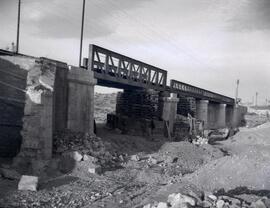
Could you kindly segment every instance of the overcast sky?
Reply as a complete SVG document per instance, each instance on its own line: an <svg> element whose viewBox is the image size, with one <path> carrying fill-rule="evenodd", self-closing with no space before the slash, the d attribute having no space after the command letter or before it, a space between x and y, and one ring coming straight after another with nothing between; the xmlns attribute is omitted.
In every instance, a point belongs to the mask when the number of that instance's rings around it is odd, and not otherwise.
<svg viewBox="0 0 270 208"><path fill-rule="evenodd" d="M87 57L88 44L93 43L159 67L168 71L169 79L176 79L185 82L229 96L234 97L236 80L240 79L239 95L245 101L251 101L257 90L259 94L259 100L261 104L265 104L266 97L270 100L270 0L125 0L86 0L86 11L83 56ZM36 56L43 56L64 61L74 65L78 65L79 44L82 0L22 0L21 31L20 52ZM4 48L12 42L16 42L16 28L17 0L0 0L0 48Z"/></svg>

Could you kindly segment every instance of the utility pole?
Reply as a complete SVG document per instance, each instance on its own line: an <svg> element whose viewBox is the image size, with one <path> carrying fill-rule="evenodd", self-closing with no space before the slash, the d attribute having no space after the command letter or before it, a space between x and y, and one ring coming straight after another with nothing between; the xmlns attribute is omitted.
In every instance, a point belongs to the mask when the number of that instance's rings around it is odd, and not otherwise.
<svg viewBox="0 0 270 208"><path fill-rule="evenodd" d="M82 51L83 38L84 24L84 18L85 14L84 16L85 10L85 0L83 0L82 15L81 31L80 45L80 49L79 62L79 68L81 65Z"/></svg>
<svg viewBox="0 0 270 208"><path fill-rule="evenodd" d="M235 104L239 103L238 102L238 92L240 80L238 79L237 78L236 86L235 99Z"/></svg>
<svg viewBox="0 0 270 208"><path fill-rule="evenodd" d="M19 53L19 42L20 28L20 20L21 6L21 0L18 0L18 10L17 25L17 34L16 49L16 53Z"/></svg>
<svg viewBox="0 0 270 208"><path fill-rule="evenodd" d="M258 97L258 92L256 92L256 94L255 105L257 108L257 103L258 99L257 101Z"/></svg>

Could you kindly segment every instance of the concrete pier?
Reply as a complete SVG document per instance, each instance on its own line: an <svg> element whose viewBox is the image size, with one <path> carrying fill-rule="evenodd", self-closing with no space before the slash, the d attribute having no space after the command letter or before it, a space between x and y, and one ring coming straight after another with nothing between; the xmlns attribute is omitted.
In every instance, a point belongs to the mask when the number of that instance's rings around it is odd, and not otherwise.
<svg viewBox="0 0 270 208"><path fill-rule="evenodd" d="M96 84L96 80L94 79L93 72L85 70L80 68L73 67L69 70L68 77L68 113L67 128L72 131L83 132L93 134L94 130L94 85Z"/></svg>
<svg viewBox="0 0 270 208"><path fill-rule="evenodd" d="M226 104L218 104L217 107L217 118L216 116L217 122L217 128L225 128L226 126Z"/></svg>
<svg viewBox="0 0 270 208"><path fill-rule="evenodd" d="M197 119L198 119L204 122L204 128L208 128L208 107L209 101L207 100L200 100L196 102L196 115Z"/></svg>
<svg viewBox="0 0 270 208"><path fill-rule="evenodd" d="M179 100L177 97L177 94L171 93L171 96L169 97L164 97L163 99L164 103L162 117L163 120L169 123L169 127L170 133L171 135L173 132L173 126L176 118L177 112L177 104Z"/></svg>

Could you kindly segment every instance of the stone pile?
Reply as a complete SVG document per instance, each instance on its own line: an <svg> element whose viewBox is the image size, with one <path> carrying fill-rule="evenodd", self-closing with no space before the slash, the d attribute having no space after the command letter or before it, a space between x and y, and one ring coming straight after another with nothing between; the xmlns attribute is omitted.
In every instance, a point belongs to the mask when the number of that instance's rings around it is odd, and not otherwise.
<svg viewBox="0 0 270 208"><path fill-rule="evenodd" d="M67 131L68 132L61 132L57 134L54 135L54 153L64 155L74 151L76 155L74 155L75 160L84 160L84 159L80 157L93 157L97 159L96 163L102 167L104 167L108 168L117 166L117 165L119 161L118 155L114 155L110 153L106 147L105 143L101 140L101 138L95 136L91 136L87 134ZM76 153L78 153L82 156L77 156L79 155Z"/></svg>
<svg viewBox="0 0 270 208"><path fill-rule="evenodd" d="M150 204L145 205L143 208L189 208L193 207L210 208L243 208L241 207L250 208L268 208L270 204L270 199L266 198L268 197L263 197L260 199L251 203L240 199L228 196L216 196L212 194L205 195L205 193L203 197L198 197L195 193L191 192L191 194L185 195L186 194L177 193L173 193L168 196L167 202L157 202Z"/></svg>
<svg viewBox="0 0 270 208"><path fill-rule="evenodd" d="M201 145L208 144L208 139L200 136L196 136L195 139L192 140L192 143L197 145Z"/></svg>

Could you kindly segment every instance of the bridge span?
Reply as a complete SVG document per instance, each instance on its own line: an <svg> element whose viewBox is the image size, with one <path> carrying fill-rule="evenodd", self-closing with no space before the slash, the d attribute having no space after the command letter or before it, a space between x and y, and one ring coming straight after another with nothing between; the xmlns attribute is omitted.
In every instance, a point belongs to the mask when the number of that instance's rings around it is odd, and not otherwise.
<svg viewBox="0 0 270 208"><path fill-rule="evenodd" d="M230 105L234 105L235 101L234 99L220 94L185 83L175 80L170 80L170 86L167 86L167 71L159 68L115 52L101 47L96 45L91 44L89 47L89 55L88 59L84 58L84 67L89 69L94 72L94 76L97 80L97 84L101 86L111 87L123 89L131 89L135 88L142 89L152 89L160 91L167 91L171 93L175 93L184 96L193 97L197 99L208 100L213 102L222 103Z"/></svg>

